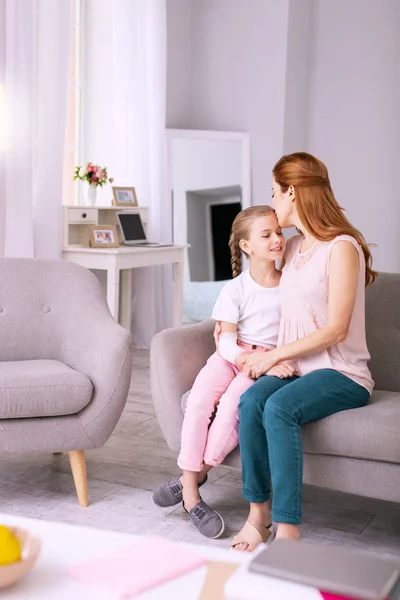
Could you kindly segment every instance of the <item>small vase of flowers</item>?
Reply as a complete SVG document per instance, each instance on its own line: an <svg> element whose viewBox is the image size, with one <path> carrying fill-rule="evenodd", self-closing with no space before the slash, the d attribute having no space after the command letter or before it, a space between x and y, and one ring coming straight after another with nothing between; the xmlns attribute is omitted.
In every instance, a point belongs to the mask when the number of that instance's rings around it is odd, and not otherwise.
<svg viewBox="0 0 400 600"><path fill-rule="evenodd" d="M97 194L97 186L103 187L102 186L108 183L113 183L114 179L108 177L107 167L101 167L90 162L83 166L77 166L74 175L74 181L78 179L89 183L86 201L87 206L95 206Z"/></svg>

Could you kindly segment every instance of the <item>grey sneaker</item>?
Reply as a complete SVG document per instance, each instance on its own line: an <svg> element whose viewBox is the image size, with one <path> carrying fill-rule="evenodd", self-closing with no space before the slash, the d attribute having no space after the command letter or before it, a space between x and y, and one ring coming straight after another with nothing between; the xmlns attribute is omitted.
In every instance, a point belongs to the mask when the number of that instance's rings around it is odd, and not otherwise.
<svg viewBox="0 0 400 600"><path fill-rule="evenodd" d="M223 534L225 527L222 517L202 500L194 506L190 511L187 511L183 505L185 511L200 533L209 538L215 539L220 537Z"/></svg>
<svg viewBox="0 0 400 600"><path fill-rule="evenodd" d="M182 493L183 488L181 483L179 477L176 477L163 484L153 492L152 499L155 505L162 507L170 507L183 502L183 498ZM199 483L199 488L207 482L208 476L206 475L202 482Z"/></svg>

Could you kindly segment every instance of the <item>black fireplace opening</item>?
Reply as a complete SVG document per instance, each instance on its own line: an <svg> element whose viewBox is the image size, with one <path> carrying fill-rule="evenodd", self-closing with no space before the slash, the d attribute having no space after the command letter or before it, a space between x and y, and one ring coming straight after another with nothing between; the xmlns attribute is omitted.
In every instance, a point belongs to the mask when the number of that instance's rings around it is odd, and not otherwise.
<svg viewBox="0 0 400 600"><path fill-rule="evenodd" d="M227 280L232 278L231 259L229 245L229 240L232 224L236 216L241 210L241 202L232 202L234 203L210 204L211 230L212 248L213 252L214 276L215 281Z"/></svg>

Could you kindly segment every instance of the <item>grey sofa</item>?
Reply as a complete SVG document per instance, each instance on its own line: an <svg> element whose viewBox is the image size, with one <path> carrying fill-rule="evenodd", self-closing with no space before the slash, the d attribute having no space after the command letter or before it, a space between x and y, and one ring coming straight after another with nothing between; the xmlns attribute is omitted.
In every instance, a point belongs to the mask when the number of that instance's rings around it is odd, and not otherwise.
<svg viewBox="0 0 400 600"><path fill-rule="evenodd" d="M364 408L343 412L303 427L304 473L304 482L318 486L366 496L400 502L400 275L381 273L374 284L367 288L367 300L366 313L368 346L372 357L370 365L376 385L369 404ZM198 324L176 329L165 330L153 338L151 349L151 385L156 414L167 443L172 450L179 451L180 435L187 393L190 389L197 374L215 348L212 334L214 325L213 321L205 321ZM226 459L225 464L240 467L240 455L238 447Z"/></svg>
<svg viewBox="0 0 400 600"><path fill-rule="evenodd" d="M130 333L118 325L110 314L104 294L95 276L87 270L73 263L55 260L15 259L0 259L0 454L47 453L68 452L80 504L87 507L88 501L84 450L102 446L111 434L123 410L128 395L132 368L132 349Z"/></svg>

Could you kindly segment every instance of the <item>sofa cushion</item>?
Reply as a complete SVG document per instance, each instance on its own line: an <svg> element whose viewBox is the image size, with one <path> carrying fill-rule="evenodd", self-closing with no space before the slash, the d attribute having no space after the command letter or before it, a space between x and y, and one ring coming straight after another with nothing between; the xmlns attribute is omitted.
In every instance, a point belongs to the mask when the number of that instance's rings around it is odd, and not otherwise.
<svg viewBox="0 0 400 600"><path fill-rule="evenodd" d="M303 437L303 448L304 452L382 461L400 463L400 392L374 391L367 406L360 408L341 412L316 422L305 425L302 429ZM184 411L189 391L182 396L182 410Z"/></svg>
<svg viewBox="0 0 400 600"><path fill-rule="evenodd" d="M77 413L89 403L91 398L93 389L90 379L84 374L72 369L62 362L51 360L31 360L27 361L16 361L0 362L0 419L59 416Z"/></svg>
<svg viewBox="0 0 400 600"><path fill-rule="evenodd" d="M349 457L400 463L400 392L374 391L367 406L349 411L344 411L303 427L303 448L305 452Z"/></svg>

